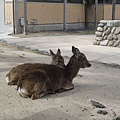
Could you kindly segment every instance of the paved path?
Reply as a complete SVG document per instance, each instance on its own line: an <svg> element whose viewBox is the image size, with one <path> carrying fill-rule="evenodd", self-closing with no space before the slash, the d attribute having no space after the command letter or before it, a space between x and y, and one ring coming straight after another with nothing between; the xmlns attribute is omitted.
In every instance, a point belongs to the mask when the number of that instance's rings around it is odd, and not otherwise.
<svg viewBox="0 0 120 120"><path fill-rule="evenodd" d="M30 49L36 49L40 51L41 52L49 52L49 49L55 50L55 52L57 48L60 48L62 52L63 56L68 56L69 58L72 54L71 53L71 46L75 46L79 48L80 48L81 52L85 53L89 60L95 62L100 62L110 64L120 65L120 48L111 47L101 46L93 45L94 35L67 35L61 36L62 35L58 36L49 36L35 37L19 38L15 37L9 38L4 38L4 42L5 41L9 44L13 44L24 47Z"/></svg>

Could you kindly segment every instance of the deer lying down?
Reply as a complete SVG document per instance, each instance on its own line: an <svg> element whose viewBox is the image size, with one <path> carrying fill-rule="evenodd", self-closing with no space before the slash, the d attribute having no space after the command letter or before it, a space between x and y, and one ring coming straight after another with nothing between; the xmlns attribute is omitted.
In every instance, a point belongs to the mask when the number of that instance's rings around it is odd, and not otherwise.
<svg viewBox="0 0 120 120"><path fill-rule="evenodd" d="M12 68L6 76L6 81L8 85L17 85L17 82L18 80L21 76L23 74L27 71L34 69L39 69L39 66L42 64L36 63L24 63L26 64L19 65L15 67ZM57 67L64 68L65 66L64 62L64 58L61 56L61 52L60 49L58 49L56 55L51 49L50 52L51 56L52 54L52 59L51 63L52 65L56 65Z"/></svg>
<svg viewBox="0 0 120 120"><path fill-rule="evenodd" d="M72 46L72 51L73 55L70 59L68 63L65 67L64 69L57 67L53 65L41 64L36 67L40 69L35 69L31 71L26 72L24 75L19 78L17 86L17 93L21 95L19 96L26 97L30 96L32 100L37 99L49 93L53 93L57 91L65 90L69 90L74 88L74 86L72 83L73 79L77 74L80 68L84 68L92 66L91 65L88 61L85 55L79 51L79 49ZM32 66L34 66L33 64Z"/></svg>

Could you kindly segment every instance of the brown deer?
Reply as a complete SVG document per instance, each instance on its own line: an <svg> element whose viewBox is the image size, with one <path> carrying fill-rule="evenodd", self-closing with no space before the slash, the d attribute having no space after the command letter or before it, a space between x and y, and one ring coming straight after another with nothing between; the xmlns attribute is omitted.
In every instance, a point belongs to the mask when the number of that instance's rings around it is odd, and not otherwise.
<svg viewBox="0 0 120 120"><path fill-rule="evenodd" d="M53 65L43 64L38 64L37 67L38 68L40 69L35 69L27 72L22 76L19 78L17 86L17 93L21 95L22 97L26 97L30 96L32 100L40 98L45 95L49 93L53 93L58 92L62 90L69 90L74 88L74 86L72 83L73 79L77 74L80 68L84 68L92 66L91 65L88 61L85 55L79 51L79 49L72 46L72 51L73 55L70 59L68 63L63 70L63 68L60 68ZM36 68L36 66L36 65L32 64L31 66L28 67ZM24 66L23 67L24 69Z"/></svg>
<svg viewBox="0 0 120 120"><path fill-rule="evenodd" d="M36 68L37 69L40 67L36 67L40 64L38 63L24 63L26 64L19 65L15 67L12 68L6 76L6 81L8 85L17 85L17 80L18 82L19 77L21 77L21 75L25 73L25 72ZM64 60L65 59L61 56L61 52L60 49L58 49L56 55L51 49L50 52L51 56L52 54L52 59L51 63L52 65L56 65L57 67L64 68L65 67ZM33 64L34 67L32 67Z"/></svg>

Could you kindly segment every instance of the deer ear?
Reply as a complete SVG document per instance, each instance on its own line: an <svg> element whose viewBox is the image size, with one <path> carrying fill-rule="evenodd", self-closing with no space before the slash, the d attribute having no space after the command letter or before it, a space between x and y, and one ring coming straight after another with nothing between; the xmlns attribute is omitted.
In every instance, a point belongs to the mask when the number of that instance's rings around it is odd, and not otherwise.
<svg viewBox="0 0 120 120"><path fill-rule="evenodd" d="M73 45L72 47L72 53L75 54L76 53L76 49Z"/></svg>
<svg viewBox="0 0 120 120"><path fill-rule="evenodd" d="M54 56L55 54L51 49L50 51L50 55Z"/></svg>
<svg viewBox="0 0 120 120"><path fill-rule="evenodd" d="M57 55L61 55L61 52L59 48L57 51Z"/></svg>
<svg viewBox="0 0 120 120"><path fill-rule="evenodd" d="M72 46L72 50L73 54L77 54L80 53L79 49L74 47L75 46Z"/></svg>
<svg viewBox="0 0 120 120"><path fill-rule="evenodd" d="M76 50L76 54L80 54L80 51L77 47Z"/></svg>

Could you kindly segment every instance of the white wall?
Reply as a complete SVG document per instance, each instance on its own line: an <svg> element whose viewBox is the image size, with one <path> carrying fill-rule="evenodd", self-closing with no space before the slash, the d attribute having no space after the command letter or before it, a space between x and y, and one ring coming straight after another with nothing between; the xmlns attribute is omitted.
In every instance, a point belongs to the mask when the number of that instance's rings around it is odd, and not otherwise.
<svg viewBox="0 0 120 120"><path fill-rule="evenodd" d="M4 23L4 0L0 0L0 25L3 25Z"/></svg>
<svg viewBox="0 0 120 120"><path fill-rule="evenodd" d="M13 31L13 26L4 25L4 0L0 0L0 34L7 33L12 33Z"/></svg>

